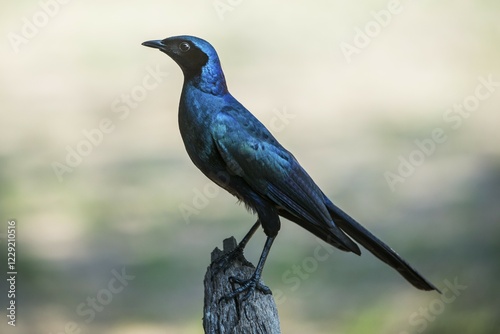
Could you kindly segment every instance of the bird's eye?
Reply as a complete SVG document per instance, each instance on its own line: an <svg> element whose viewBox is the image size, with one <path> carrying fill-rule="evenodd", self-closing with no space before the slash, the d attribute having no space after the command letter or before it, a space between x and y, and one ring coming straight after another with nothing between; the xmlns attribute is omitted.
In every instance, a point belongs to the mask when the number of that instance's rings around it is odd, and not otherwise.
<svg viewBox="0 0 500 334"><path fill-rule="evenodd" d="M191 47L189 43L185 42L181 42L179 45L179 49L183 52L185 52L189 51Z"/></svg>

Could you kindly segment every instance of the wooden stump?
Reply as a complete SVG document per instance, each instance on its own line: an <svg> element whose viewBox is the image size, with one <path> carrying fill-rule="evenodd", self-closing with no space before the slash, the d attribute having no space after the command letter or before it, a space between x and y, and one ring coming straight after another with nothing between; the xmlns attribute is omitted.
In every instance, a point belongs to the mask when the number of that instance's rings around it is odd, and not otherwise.
<svg viewBox="0 0 500 334"><path fill-rule="evenodd" d="M233 287L229 281L229 277L233 276L248 279L253 273L255 268L248 263L246 264L237 259L232 262L226 270L215 271L214 261L223 255L235 249L237 245L236 239L232 237L224 240L223 245L223 251L217 248L211 253L211 264L208 268L205 276L204 283L205 294L204 299L204 307L203 326L206 334L212 334L275 334L280 333L278 313L274 299L271 295L266 295L257 290L245 301L241 301L241 295L229 300L221 299L233 292Z"/></svg>

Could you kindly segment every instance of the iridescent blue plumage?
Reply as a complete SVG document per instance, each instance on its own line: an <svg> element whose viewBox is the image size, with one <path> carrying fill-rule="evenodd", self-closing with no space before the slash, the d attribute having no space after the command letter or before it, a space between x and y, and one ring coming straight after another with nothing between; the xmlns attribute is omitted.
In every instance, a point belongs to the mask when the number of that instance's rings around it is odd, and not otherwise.
<svg viewBox="0 0 500 334"><path fill-rule="evenodd" d="M257 227L261 224L268 238L261 258L253 276L242 284L235 294L259 288L258 281L269 250L280 228L280 216L287 218L339 249L360 254L359 247L346 233L383 261L394 268L417 288L425 290L438 290L391 249L336 206L328 199L291 153L278 142L263 124L259 121L229 93L217 53L207 41L191 36L177 36L158 41L147 41L144 45L157 48L171 57L181 68L184 74L184 82L179 107L179 127L186 150L194 164L210 179L242 201L258 215L258 221L242 242L242 249Z"/></svg>

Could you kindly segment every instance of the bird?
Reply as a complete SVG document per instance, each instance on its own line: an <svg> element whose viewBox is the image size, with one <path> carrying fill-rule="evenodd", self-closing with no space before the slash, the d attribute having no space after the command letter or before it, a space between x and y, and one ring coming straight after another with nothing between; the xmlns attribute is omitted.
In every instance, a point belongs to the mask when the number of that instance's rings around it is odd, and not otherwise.
<svg viewBox="0 0 500 334"><path fill-rule="evenodd" d="M244 301L257 290L267 294L272 291L260 282L265 262L281 227L281 217L290 220L337 249L362 255L358 243L379 259L393 268L417 289L441 292L392 249L332 202L290 152L282 146L266 127L229 92L218 54L210 43L198 37L182 35L143 42L143 46L154 48L164 53L174 60L182 70L184 78L178 111L178 124L185 148L194 165L208 178L244 203L248 210L257 215L257 220L229 257L241 256L247 243L261 225L267 238L258 263L250 278L229 277L230 282L239 284L227 298L232 298L242 294Z"/></svg>

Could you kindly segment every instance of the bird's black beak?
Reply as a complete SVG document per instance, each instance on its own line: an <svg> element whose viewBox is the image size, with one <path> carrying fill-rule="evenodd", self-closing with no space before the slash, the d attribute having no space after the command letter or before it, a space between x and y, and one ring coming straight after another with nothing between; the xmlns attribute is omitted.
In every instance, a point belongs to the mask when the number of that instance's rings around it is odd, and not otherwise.
<svg viewBox="0 0 500 334"><path fill-rule="evenodd" d="M162 40L152 40L144 42L143 41L142 45L153 48L158 48L156 49L164 50L165 44L163 44Z"/></svg>

